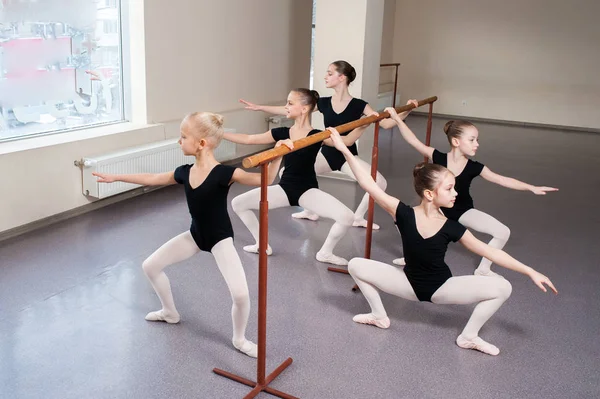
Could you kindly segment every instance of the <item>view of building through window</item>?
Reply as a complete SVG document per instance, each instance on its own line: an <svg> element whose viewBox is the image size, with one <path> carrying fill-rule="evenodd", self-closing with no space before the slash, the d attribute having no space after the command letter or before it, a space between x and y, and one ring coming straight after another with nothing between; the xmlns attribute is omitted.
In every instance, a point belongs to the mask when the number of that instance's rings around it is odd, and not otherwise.
<svg viewBox="0 0 600 399"><path fill-rule="evenodd" d="M39 134L53 133L76 128L124 120L122 102L120 4L119 0L0 0L0 140L13 139Z"/></svg>

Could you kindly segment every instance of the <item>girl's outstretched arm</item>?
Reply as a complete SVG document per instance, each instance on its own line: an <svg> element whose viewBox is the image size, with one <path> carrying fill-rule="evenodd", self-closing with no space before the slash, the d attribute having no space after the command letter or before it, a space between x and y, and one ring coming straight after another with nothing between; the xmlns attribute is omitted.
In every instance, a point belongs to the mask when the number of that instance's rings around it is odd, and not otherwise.
<svg viewBox="0 0 600 399"><path fill-rule="evenodd" d="M534 186L530 184L520 181L516 179L500 175L491 171L488 167L484 167L480 175L485 179L491 182L502 186L516 190L525 191L530 191L537 195L545 195L547 192L558 191L558 188L549 187L543 186Z"/></svg>
<svg viewBox="0 0 600 399"><path fill-rule="evenodd" d="M460 243L468 249L468 250L488 259L497 264L508 269L524 274L530 278L542 291L547 292L547 290L544 284L550 287L557 295L557 291L550 279L532 268L523 264L502 250L490 246L474 237L467 229L460 240ZM488 277L492 278L496 277Z"/></svg>
<svg viewBox="0 0 600 399"><path fill-rule="evenodd" d="M98 182L106 183L110 183L118 181L148 186L154 186L171 185L177 183L174 178L174 171L154 174L149 173L135 174L125 174L121 175L93 172L92 175L98 177Z"/></svg>
<svg viewBox="0 0 600 399"><path fill-rule="evenodd" d="M242 99L239 99L239 102L245 105L245 109L255 111L260 111L276 115L281 115L286 116L286 111L284 106L274 106L258 105Z"/></svg>
<svg viewBox="0 0 600 399"><path fill-rule="evenodd" d="M270 130L266 132L259 134L251 134L233 133L225 132L223 136L225 140L239 144L251 144L249 145L258 144L269 144L275 142Z"/></svg>

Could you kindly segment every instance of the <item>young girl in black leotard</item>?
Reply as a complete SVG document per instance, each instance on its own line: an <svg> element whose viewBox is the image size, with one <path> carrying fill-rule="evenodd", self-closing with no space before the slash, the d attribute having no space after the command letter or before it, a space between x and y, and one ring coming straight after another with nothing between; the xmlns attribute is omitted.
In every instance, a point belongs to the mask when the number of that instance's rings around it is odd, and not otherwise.
<svg viewBox="0 0 600 399"><path fill-rule="evenodd" d="M464 304L477 303L471 317L456 342L460 348L475 349L491 355L499 354L498 348L478 337L479 329L499 308L512 292L511 284L505 279L476 276L464 276L454 277L444 261L444 257L448 243L458 241L471 251L488 258L502 266L524 274L531 278L536 285L545 292L545 283L556 293L553 283L545 276L518 261L500 249L494 248L478 240L458 222L446 218L440 211L441 207L452 208L456 197L454 173L439 165L421 163L414 168L414 188L421 198L421 204L412 208L386 193L377 186L369 174L363 170L341 140L333 128L331 137L336 146L344 155L358 179L359 184L373 197L375 201L393 217L401 233L406 262L404 270L381 262L362 258L354 258L349 263L349 270L371 307L371 313L356 315L353 320L358 323L369 324L388 329L390 322L376 289L413 301L428 301L439 304Z"/></svg>
<svg viewBox="0 0 600 399"><path fill-rule="evenodd" d="M333 254L333 249L351 225L353 220L352 211L331 195L319 190L315 171L313 166L321 145L317 143L284 156L285 168L279 184L268 187L269 209L299 205L321 216L336 220L325 242L320 250L315 256L318 261L339 265L347 265L347 260ZM287 117L294 120L294 125L290 128L285 127L274 129L264 133L253 135L229 133L225 133L224 138L233 142L243 144L266 144L285 139L294 141L319 132L310 126L310 116L318 100L318 92L306 89L297 89L290 92L285 108ZM235 211L249 229L256 242L243 248L249 252L258 252L259 228L258 221L253 211L259 209L260 190L256 189L240 195L233 199L232 206ZM271 254L270 246L266 253Z"/></svg>
<svg viewBox="0 0 600 399"><path fill-rule="evenodd" d="M478 132L475 126L465 121L450 121L444 126L444 131L447 135L451 148L449 153L442 153L422 143L396 113L393 108L385 108L397 124L404 139L418 151L438 164L447 168L456 175L456 190L458 194L453 208L440 208L446 217L476 231L482 232L494 236L489 245L498 249L502 249L510 236L510 229L493 217L475 208L469 191L471 182L475 178L480 175L488 181L517 190L528 190L537 195L544 195L548 192L559 190L555 188L542 186L534 186L515 179L499 175L493 172L487 167L480 163L469 159L469 157L474 156L478 148ZM475 275L492 276L499 276L490 270L492 261L484 257L475 271ZM402 260L394 260L395 264L402 264Z"/></svg>
<svg viewBox="0 0 600 399"><path fill-rule="evenodd" d="M259 173L250 173L235 167L219 164L213 153L223 135L223 116L206 112L189 114L181 124L181 135L179 143L184 154L196 156L196 164L179 166L174 172L154 174L148 173L124 175L115 175L95 173L99 182L109 183L119 181L143 185L167 185L179 183L184 185L187 202L192 219L190 230L175 237L163 245L145 260L142 267L160 300L162 309L146 314L146 320L179 323L180 316L175 306L168 277L163 271L165 267L184 260L201 251L211 252L226 282L232 298L233 344L240 351L252 357L257 357L257 346L244 337L250 309L249 294L245 274L239 257L233 243L233 232L227 209L227 197L230 186L233 182L259 187L261 178ZM281 161L280 157L269 166L269 182L275 179ZM280 141L277 146L285 143Z"/></svg>
<svg viewBox="0 0 600 399"><path fill-rule="evenodd" d="M325 127L334 127L357 120L364 116L377 114L368 103L361 99L352 97L347 88L356 76L356 71L347 61L336 61L329 65L325 77L326 87L333 89L336 93L331 97L320 97L315 110L323 114ZM352 172L342 154L332 146L330 140L325 140L314 166L317 174L327 173L333 171L340 171L356 180ZM358 157L356 142L365 131L366 126L343 134L343 141L365 170L370 171L371 165ZM354 214L353 226L366 227L367 222L364 217L368 207L368 197L366 193L362 199ZM254 104L244 100L240 100L250 110L257 110L279 115L285 115L285 109L281 106L267 106ZM317 220L319 216L307 209L301 212L293 214L293 218ZM378 171L376 182L385 191L387 184L385 179ZM392 127L396 124L388 118L380 122L380 126L386 129ZM401 113L400 118L405 118L409 112ZM379 229L378 224L373 224L373 229Z"/></svg>

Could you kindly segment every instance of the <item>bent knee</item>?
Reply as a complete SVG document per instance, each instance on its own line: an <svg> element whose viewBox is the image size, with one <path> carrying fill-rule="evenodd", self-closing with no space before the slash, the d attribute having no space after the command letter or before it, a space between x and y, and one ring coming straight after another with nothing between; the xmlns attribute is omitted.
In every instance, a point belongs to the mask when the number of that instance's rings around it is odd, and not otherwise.
<svg viewBox="0 0 600 399"><path fill-rule="evenodd" d="M509 298L512 292L512 285L508 280L502 279L498 282L498 297L504 298L505 299Z"/></svg>
<svg viewBox="0 0 600 399"><path fill-rule="evenodd" d="M244 197L243 199L244 193L233 198L231 202L232 209L233 209L235 213L239 213L245 210L246 210L247 206L243 205L245 204Z"/></svg>
<svg viewBox="0 0 600 399"><path fill-rule="evenodd" d="M354 213L349 209L347 209L343 214L337 221L341 224L345 226L350 226L353 224L354 220Z"/></svg>
<svg viewBox="0 0 600 399"><path fill-rule="evenodd" d="M155 267L155 263L151 260L151 256L142 263L142 269L144 273L147 277L151 277L155 275L156 273L157 268Z"/></svg>
<svg viewBox="0 0 600 399"><path fill-rule="evenodd" d="M360 273L361 267L361 260L364 258L360 258L356 257L357 258L352 258L349 262L347 266L348 271L353 277L358 275Z"/></svg>
<svg viewBox="0 0 600 399"><path fill-rule="evenodd" d="M505 225L502 224L500 228L498 230L494 235L494 237L500 239L504 241L508 241L509 238L511 233L510 229Z"/></svg>

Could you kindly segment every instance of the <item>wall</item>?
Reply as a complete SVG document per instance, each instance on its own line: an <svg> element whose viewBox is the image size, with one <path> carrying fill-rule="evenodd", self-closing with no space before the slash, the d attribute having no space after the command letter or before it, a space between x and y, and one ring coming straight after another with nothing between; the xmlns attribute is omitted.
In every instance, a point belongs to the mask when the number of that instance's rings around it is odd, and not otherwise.
<svg viewBox="0 0 600 399"><path fill-rule="evenodd" d="M385 0L384 5L383 28L381 43L381 64L398 62L394 59L394 35L395 27L396 5L396 0ZM393 91L393 85L395 73L395 69L392 67L385 67L380 69L380 83L379 92L382 93L390 91Z"/></svg>
<svg viewBox="0 0 600 399"><path fill-rule="evenodd" d="M399 85L403 99L437 95L440 99L434 109L438 113L534 123L592 128L600 127L600 56L600 25L597 21L600 11L600 3L596 0L574 0L569 2L554 0L509 0L501 2L490 0L425 0L419 1L397 0L394 41L394 59L401 63Z"/></svg>
<svg viewBox="0 0 600 399"><path fill-rule="evenodd" d="M224 113L227 127L234 128L239 132L263 132L268 129L264 114L242 110L238 97L258 102L284 102L290 87L308 86L309 76L312 0L253 0L249 2L226 0L216 2L191 0L149 1L131 1L135 7L143 7L143 15L136 15L136 20L144 25L131 35L139 40L132 44L131 52L137 56L132 73L136 95L134 110L136 125L130 125L126 132L115 131L115 126L101 129L114 134L99 134L97 129L82 130L75 141L52 137L0 144L0 188L0 233L37 220L86 205L90 201L81 194L81 171L72 165L75 159L178 136L178 124L183 115L194 110L207 110ZM156 125L150 126L138 124L144 119ZM21 150L13 149L18 145L23 146ZM141 53L145 62L139 62ZM141 29L145 34L139 38Z"/></svg>

